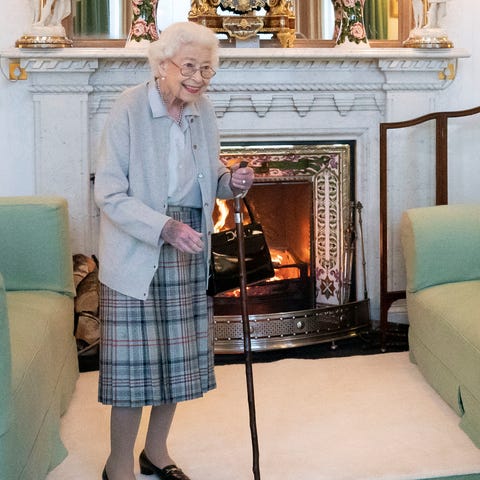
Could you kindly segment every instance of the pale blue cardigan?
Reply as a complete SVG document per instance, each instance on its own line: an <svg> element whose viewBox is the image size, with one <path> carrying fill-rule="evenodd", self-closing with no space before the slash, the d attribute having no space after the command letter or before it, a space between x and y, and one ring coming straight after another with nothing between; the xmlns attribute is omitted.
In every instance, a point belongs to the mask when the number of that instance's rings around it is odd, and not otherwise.
<svg viewBox="0 0 480 480"><path fill-rule="evenodd" d="M102 138L95 176L95 200L100 210L99 266L99 278L102 283L123 294L139 299L147 299L150 284L157 269L160 250L163 244L159 234L169 218L166 214L168 185L168 163L170 119L162 114L158 106L158 97L153 80L127 90L120 95L108 117ZM207 279L211 244L210 235L213 229L212 214L216 198L230 198L234 195L229 186L230 176L228 170L219 159L220 142L215 113L208 98L203 96L185 112L191 114L186 117L190 124L191 140L196 170L191 174L197 176L200 187L203 209L202 231L206 246L204 254Z"/></svg>

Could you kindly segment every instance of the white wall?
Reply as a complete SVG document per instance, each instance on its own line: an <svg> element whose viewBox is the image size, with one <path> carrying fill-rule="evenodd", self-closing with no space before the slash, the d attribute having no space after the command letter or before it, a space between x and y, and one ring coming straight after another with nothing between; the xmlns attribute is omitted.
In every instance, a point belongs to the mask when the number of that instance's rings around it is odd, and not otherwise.
<svg viewBox="0 0 480 480"><path fill-rule="evenodd" d="M478 41L478 24L477 20L480 14L480 2L473 0L450 0L447 2L448 8L448 13L445 22L450 38L454 43L455 47L466 48L471 54L471 58L462 60L459 68L457 80L449 89L449 95L446 101L445 109L459 109L472 107L480 104L480 91L478 88L478 75L480 72L480 45Z"/></svg>
<svg viewBox="0 0 480 480"><path fill-rule="evenodd" d="M15 83L8 80L8 65L2 58L0 82L0 195L16 195L33 193L34 185L34 172L33 161L31 157L33 134L32 112L28 106L29 93L22 82ZM15 40L21 36L31 23L32 12L29 0L2 0L2 15L0 15L0 51L14 46Z"/></svg>
<svg viewBox="0 0 480 480"><path fill-rule="evenodd" d="M480 105L480 92L478 79L480 78L480 45L478 41L478 19L480 15L480 2L473 0L448 0L448 9L447 28L456 47L466 48L471 54L470 58L461 60L459 63L457 79L449 88L444 99L443 111L471 108ZM470 122L453 122L458 128L450 128L450 149L449 162L450 194L449 199L451 203L472 201L480 203L480 192L478 188L480 184L480 141L478 123L479 119L475 118L475 125L462 132L461 124L467 126Z"/></svg>

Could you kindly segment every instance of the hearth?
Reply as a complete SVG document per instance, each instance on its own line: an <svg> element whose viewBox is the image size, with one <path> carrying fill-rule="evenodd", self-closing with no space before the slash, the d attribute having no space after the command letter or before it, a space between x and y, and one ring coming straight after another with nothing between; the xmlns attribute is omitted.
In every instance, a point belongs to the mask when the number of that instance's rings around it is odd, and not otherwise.
<svg viewBox="0 0 480 480"><path fill-rule="evenodd" d="M249 312L253 314L270 313L274 311L312 308L314 304L313 257L313 205L312 186L310 182L292 181L284 180L281 181L256 182L250 190L248 196L245 200L244 217L246 223L254 220L262 224L275 269L275 276L268 280L248 287L249 301ZM215 298L215 314L219 315L240 314L239 290L218 294ZM232 209L230 209L224 228L234 227ZM228 202L217 201L224 209L228 209ZM218 218L220 213L218 208Z"/></svg>
<svg viewBox="0 0 480 480"><path fill-rule="evenodd" d="M233 158L247 159L255 172L255 181L246 199L255 219L262 224L275 268L274 278L248 286L248 308L253 351L267 350L311 344L353 336L362 331L368 330L370 325L368 299L356 301L355 282L355 210L352 144L237 145L223 145L221 158L226 164ZM215 334L215 353L237 353L243 350L243 334L239 291L231 291L214 296ZM233 228L233 215L228 215L223 228ZM220 215L220 205L214 214L216 220ZM246 209L244 217L246 222L250 220Z"/></svg>

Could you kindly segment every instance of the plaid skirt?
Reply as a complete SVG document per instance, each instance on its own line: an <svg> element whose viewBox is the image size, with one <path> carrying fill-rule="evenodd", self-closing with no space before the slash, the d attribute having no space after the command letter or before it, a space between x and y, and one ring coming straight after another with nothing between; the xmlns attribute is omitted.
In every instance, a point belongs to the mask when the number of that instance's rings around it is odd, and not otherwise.
<svg viewBox="0 0 480 480"><path fill-rule="evenodd" d="M121 407L137 407L179 402L197 398L215 387L213 337L213 304L205 290L205 269L203 256L184 253L165 243L161 250L158 269L150 287L148 301L138 300L119 293L104 285L100 286L100 317L102 321L98 396L101 403ZM170 207L168 214L173 218L188 224L200 231L201 210L181 207Z"/></svg>

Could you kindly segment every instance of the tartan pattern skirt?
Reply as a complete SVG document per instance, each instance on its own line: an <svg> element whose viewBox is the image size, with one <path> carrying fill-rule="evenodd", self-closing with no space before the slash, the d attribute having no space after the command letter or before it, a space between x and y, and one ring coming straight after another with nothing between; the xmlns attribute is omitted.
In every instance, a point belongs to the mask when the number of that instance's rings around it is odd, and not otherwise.
<svg viewBox="0 0 480 480"><path fill-rule="evenodd" d="M158 269L150 287L148 301L139 300L122 294L104 285L100 286L100 317L102 321L98 396L101 403L121 407L138 407L184 401L200 397L215 386L213 336L213 304L205 290L205 269L203 256L184 253L165 243L161 250ZM188 224L199 231L201 220L201 210L182 207L171 207L168 212L170 217Z"/></svg>

